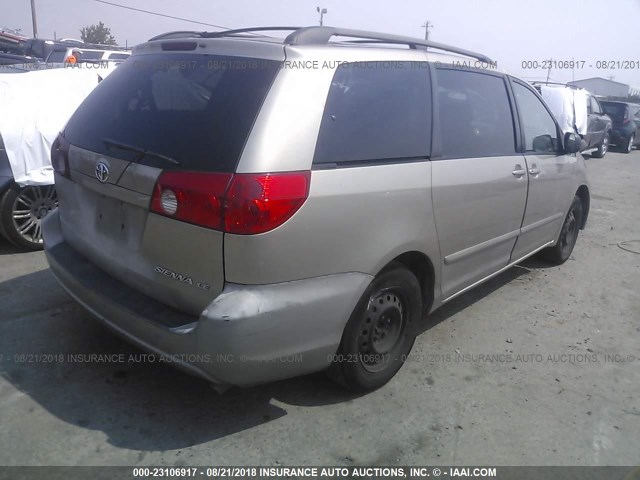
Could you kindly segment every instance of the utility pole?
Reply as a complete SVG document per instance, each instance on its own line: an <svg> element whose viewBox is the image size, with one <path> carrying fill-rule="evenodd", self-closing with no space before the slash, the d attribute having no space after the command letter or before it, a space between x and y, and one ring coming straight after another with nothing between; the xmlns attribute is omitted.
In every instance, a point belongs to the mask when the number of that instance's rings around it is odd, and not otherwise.
<svg viewBox="0 0 640 480"><path fill-rule="evenodd" d="M32 18L33 32L33 36L34 38L38 38L37 31L37 24L36 15L35 4L35 0L31 0L31 10Z"/></svg>
<svg viewBox="0 0 640 480"><path fill-rule="evenodd" d="M548 83L550 78L551 66L552 62L553 64L553 59L550 59L549 62L549 66L546 81L547 85Z"/></svg>
<svg viewBox="0 0 640 480"><path fill-rule="evenodd" d="M317 11L320 15L320 17L319 22L320 26L323 26L323 16L328 12L326 8L322 8L322 10L318 5L317 10Z"/></svg>
<svg viewBox="0 0 640 480"><path fill-rule="evenodd" d="M429 41L429 29L434 27L433 23L432 25L428 20L422 25L422 28L425 28L425 40Z"/></svg>

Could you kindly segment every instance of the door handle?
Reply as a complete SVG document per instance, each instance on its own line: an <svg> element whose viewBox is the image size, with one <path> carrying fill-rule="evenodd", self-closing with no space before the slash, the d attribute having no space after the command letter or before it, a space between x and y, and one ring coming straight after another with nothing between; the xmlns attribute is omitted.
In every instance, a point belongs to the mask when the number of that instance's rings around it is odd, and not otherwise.
<svg viewBox="0 0 640 480"><path fill-rule="evenodd" d="M539 174L540 173L540 169L534 166L528 170L529 174L535 176Z"/></svg>
<svg viewBox="0 0 640 480"><path fill-rule="evenodd" d="M513 175L517 177L521 177L525 175L526 174L526 170L522 168L523 167L519 164L518 164L513 168L515 168L512 172Z"/></svg>

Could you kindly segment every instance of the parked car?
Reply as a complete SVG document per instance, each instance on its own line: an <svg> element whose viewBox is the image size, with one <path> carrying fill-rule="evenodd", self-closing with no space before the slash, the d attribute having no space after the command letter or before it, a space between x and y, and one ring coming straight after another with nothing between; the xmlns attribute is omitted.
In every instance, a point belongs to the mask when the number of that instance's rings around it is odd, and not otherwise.
<svg viewBox="0 0 640 480"><path fill-rule="evenodd" d="M102 69L62 68L50 69L37 64L41 69L31 69L31 63L0 67L0 103L3 113L0 117L0 235L23 249L36 250L43 248L41 228L41 219L57 206L57 199L50 156L52 143L75 109L94 88L115 69L117 65L109 65Z"/></svg>
<svg viewBox="0 0 640 480"><path fill-rule="evenodd" d="M80 105L53 146L52 157L60 206L43 221L46 254L52 271L63 287L98 319L129 340L218 385L251 385L327 369L331 376L354 390L372 390L391 380L409 354L424 315L539 251L555 264L566 262L588 217L590 200L584 160L578 152L582 140L575 134L563 134L549 109L532 86L512 76L472 65L490 65L490 59L481 54L413 38L326 27L294 29L284 40L247 34L265 29L247 29L217 33L186 33L180 38L161 38L135 47L133 55ZM331 42L336 37L348 37L358 42Z"/></svg>
<svg viewBox="0 0 640 480"><path fill-rule="evenodd" d="M535 87L551 109L565 132L569 131L579 133L586 143L585 150L591 150L591 157L601 158L605 156L609 146L612 129L612 119L603 111L598 99L586 90L578 87L555 83L533 82Z"/></svg>
<svg viewBox="0 0 640 480"><path fill-rule="evenodd" d="M612 142L617 148L624 153L630 153L634 146L640 145L640 105L625 102L613 101L602 101L603 110L613 119Z"/></svg>
<svg viewBox="0 0 640 480"><path fill-rule="evenodd" d="M2 137L0 134L0 235L19 247L31 250L42 248L42 238L41 221L49 213L58 206L58 201L54 185L39 186L33 185L22 187L15 182L14 178Z"/></svg>
<svg viewBox="0 0 640 480"><path fill-rule="evenodd" d="M47 57L47 63L77 63L89 61L116 61L121 62L129 58L131 53L128 51L121 51L86 48L81 48L76 46L53 50Z"/></svg>

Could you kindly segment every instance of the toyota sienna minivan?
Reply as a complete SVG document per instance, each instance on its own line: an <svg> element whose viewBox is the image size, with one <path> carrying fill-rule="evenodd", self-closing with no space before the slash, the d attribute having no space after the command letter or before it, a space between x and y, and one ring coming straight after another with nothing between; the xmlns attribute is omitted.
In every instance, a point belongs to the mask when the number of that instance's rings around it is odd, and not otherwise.
<svg viewBox="0 0 640 480"><path fill-rule="evenodd" d="M162 35L134 48L133 55L97 87L78 109L53 145L52 156L60 205L44 222L45 249L52 272L69 294L108 327L148 351L173 358L173 363L220 386L247 386L323 370L352 390L379 388L395 375L410 352L423 317L455 297L539 251L557 265L567 260L588 217L590 199L580 141L575 135L562 136L558 124L534 88L519 79L495 70L493 61L480 54L419 39L327 27L293 28L284 40L263 34L274 27L211 33L179 32Z"/></svg>

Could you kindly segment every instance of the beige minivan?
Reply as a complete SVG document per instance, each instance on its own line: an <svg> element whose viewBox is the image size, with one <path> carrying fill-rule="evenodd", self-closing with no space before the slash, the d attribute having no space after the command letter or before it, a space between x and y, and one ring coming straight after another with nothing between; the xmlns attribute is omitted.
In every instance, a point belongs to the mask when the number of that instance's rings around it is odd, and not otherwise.
<svg viewBox="0 0 640 480"><path fill-rule="evenodd" d="M568 259L589 213L590 195L578 137L562 133L540 95L524 81L497 71L488 57L454 47L406 37L327 27L294 28L284 40L263 34L274 27L211 33L171 33L135 47L132 56L90 94L55 142L52 155L60 207L44 220L45 251L53 273L68 293L107 326L148 351L172 357L173 363L218 385L251 385L327 369L333 377L354 390L370 390L385 384L398 372L412 347L420 320L443 304L539 251L557 265Z"/></svg>

